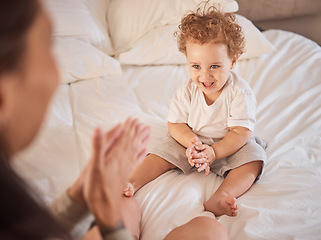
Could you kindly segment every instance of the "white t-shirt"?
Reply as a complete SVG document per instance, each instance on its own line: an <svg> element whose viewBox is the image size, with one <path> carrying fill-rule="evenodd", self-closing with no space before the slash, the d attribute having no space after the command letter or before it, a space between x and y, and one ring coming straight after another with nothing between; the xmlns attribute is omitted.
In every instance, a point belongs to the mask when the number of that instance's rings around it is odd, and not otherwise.
<svg viewBox="0 0 321 240"><path fill-rule="evenodd" d="M237 126L245 127L252 131L254 130L256 109L256 101L255 96L251 88L245 80L239 77L233 72L231 72L230 76L217 100L211 105L207 105L202 91L193 83L191 79L182 85L176 92L170 105L168 121L174 123L187 123L194 133L200 136L211 138L223 138L228 131L228 127Z"/></svg>

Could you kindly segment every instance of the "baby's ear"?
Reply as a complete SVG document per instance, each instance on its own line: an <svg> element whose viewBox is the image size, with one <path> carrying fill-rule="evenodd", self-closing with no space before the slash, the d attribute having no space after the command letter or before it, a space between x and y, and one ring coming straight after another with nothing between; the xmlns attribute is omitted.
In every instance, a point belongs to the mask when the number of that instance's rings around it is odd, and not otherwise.
<svg viewBox="0 0 321 240"><path fill-rule="evenodd" d="M231 60L231 65L230 69L233 69L234 67L237 62L237 58L235 56L235 58Z"/></svg>

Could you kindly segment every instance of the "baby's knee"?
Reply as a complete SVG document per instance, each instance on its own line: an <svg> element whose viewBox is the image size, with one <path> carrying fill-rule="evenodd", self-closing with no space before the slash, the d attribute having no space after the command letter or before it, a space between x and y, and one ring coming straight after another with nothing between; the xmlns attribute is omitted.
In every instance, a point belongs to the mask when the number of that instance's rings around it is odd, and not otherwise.
<svg viewBox="0 0 321 240"><path fill-rule="evenodd" d="M259 160L255 161L253 161L249 163L251 172L252 172L257 176L261 174L263 167L263 161Z"/></svg>

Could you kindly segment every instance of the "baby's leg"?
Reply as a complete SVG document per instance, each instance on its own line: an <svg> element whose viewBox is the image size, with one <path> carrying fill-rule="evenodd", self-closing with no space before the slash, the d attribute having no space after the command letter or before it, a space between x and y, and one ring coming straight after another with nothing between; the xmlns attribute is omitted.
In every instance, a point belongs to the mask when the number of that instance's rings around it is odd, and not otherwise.
<svg viewBox="0 0 321 240"><path fill-rule="evenodd" d="M165 240L175 240L179 239L190 240L198 239L209 240L228 240L228 235L223 225L216 220L208 217L196 217L189 222L172 230L165 238Z"/></svg>
<svg viewBox="0 0 321 240"><path fill-rule="evenodd" d="M241 166L230 171L220 186L210 199L204 203L205 210L212 212L217 216L220 216L225 214L229 216L236 216L238 208L236 202L236 198L244 194L252 185L257 177L260 173L262 169L262 161L252 161L254 162L247 163Z"/></svg>
<svg viewBox="0 0 321 240"><path fill-rule="evenodd" d="M146 184L157 178L159 176L167 171L167 170L176 168L176 166L170 163L164 159L158 156L153 154L149 154L130 176L128 185L127 186L124 190L124 194L129 197L133 196L135 192L136 192L142 187Z"/></svg>

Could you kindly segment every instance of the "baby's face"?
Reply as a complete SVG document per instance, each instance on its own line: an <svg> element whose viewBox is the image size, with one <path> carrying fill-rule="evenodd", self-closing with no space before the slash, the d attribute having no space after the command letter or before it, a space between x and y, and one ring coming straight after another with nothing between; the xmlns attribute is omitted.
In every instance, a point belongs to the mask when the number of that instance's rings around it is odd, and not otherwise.
<svg viewBox="0 0 321 240"><path fill-rule="evenodd" d="M203 92L206 99L213 102L217 99L230 75L230 70L234 67L235 61L231 60L228 55L228 48L225 44L207 43L202 45L200 44L188 41L186 45L186 56L190 75L193 81Z"/></svg>

